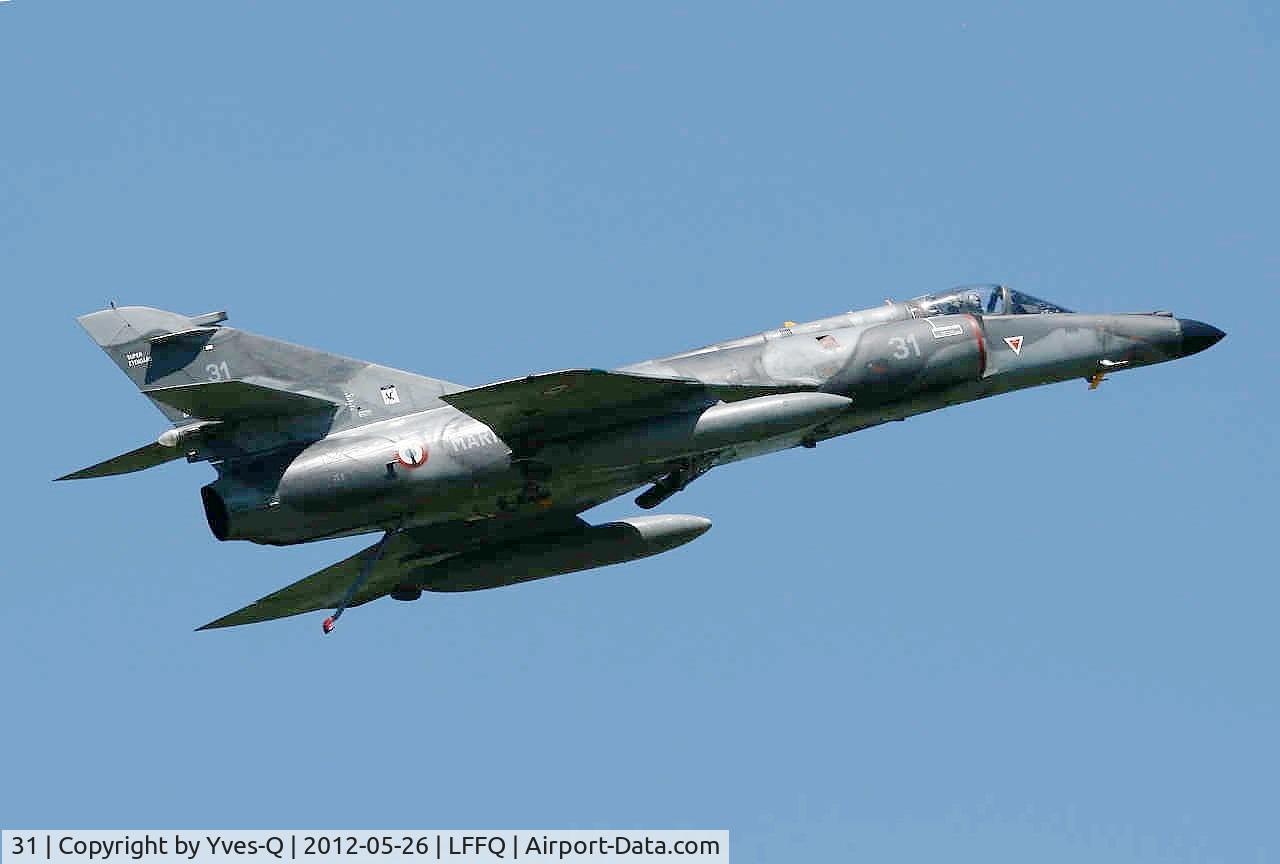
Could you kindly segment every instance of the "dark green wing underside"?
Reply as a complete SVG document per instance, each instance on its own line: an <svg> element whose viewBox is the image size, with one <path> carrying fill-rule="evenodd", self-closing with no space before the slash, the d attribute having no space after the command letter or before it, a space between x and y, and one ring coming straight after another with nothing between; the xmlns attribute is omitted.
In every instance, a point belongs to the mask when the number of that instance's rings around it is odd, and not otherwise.
<svg viewBox="0 0 1280 864"><path fill-rule="evenodd" d="M478 523L448 523L433 527L407 530L392 536L350 605L358 606L388 594L399 584L410 581L431 565L470 548L544 534L551 534L585 528L587 524L572 514L550 513L511 520L495 518ZM336 607L358 576L367 559L375 552L376 544L197 629L206 630L260 622Z"/></svg>
<svg viewBox="0 0 1280 864"><path fill-rule="evenodd" d="M205 630L259 622L335 607L358 576L366 558L376 548L372 546L199 628ZM427 563L416 558L422 547L406 532L390 539L381 559L377 562L350 605L360 605L387 594L396 586L408 569Z"/></svg>

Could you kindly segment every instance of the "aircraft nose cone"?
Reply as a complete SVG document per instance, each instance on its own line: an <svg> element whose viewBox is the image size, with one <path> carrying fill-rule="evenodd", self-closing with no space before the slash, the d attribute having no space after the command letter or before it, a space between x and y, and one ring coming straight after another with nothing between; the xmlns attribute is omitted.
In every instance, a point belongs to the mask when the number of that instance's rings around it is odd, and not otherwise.
<svg viewBox="0 0 1280 864"><path fill-rule="evenodd" d="M1203 351L1219 342L1226 334L1221 330L1211 325L1192 319L1180 319L1181 339L1181 356L1185 357Z"/></svg>

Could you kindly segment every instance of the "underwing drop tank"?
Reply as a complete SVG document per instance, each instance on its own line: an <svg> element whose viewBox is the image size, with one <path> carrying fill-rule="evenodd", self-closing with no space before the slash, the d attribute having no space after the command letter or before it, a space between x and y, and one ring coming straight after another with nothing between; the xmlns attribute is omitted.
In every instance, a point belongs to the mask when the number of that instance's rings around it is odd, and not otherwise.
<svg viewBox="0 0 1280 864"><path fill-rule="evenodd" d="M631 561L665 552L696 539L711 527L711 521L700 516L665 514L631 517L595 526L586 526L567 534L542 535L516 542L474 551L421 568L410 584L425 590L441 592L456 592L486 589Z"/></svg>
<svg viewBox="0 0 1280 864"><path fill-rule="evenodd" d="M564 463L595 468L604 468L641 462L663 462L810 429L832 420L851 406L852 400L842 395L818 392L798 392L769 395L714 405L699 411L677 414L632 426L580 442L554 445L538 455L540 460L553 464Z"/></svg>

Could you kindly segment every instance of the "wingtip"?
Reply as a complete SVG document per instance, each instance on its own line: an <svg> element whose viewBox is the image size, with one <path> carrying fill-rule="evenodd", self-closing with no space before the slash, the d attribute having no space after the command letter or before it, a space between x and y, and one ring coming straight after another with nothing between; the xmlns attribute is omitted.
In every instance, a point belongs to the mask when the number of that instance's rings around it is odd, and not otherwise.
<svg viewBox="0 0 1280 864"><path fill-rule="evenodd" d="M78 470L55 478L52 482L85 479L91 479L101 476L108 476L94 473L92 467Z"/></svg>

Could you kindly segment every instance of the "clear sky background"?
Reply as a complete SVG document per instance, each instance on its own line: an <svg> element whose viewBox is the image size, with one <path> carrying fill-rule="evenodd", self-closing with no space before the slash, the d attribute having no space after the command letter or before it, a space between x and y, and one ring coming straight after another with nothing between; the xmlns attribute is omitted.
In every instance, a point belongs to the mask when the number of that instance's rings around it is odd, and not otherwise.
<svg viewBox="0 0 1280 864"><path fill-rule="evenodd" d="M1280 861L1276 405L1279 331L1277 7L1263 3L667 4L85 3L0 3L0 280L6 303L6 372L0 822L7 827L728 827L735 861ZM470 384L571 366L611 366L972 281L1002 281L1078 310L1175 312L1228 330L1226 341L1201 356L1114 378L1092 394L1081 381L990 400L714 472L661 508L711 517L716 527L694 544L643 562L490 592L360 607L324 639L319 615L207 634L192 629L364 546L363 538L279 550L213 540L196 493L213 471L180 463L121 478L54 485L51 478L151 441L166 424L73 322L111 299L196 313L227 308L233 326ZM588 516L597 521L636 511L626 498Z"/></svg>

